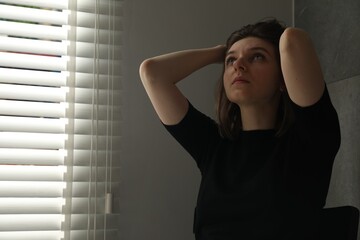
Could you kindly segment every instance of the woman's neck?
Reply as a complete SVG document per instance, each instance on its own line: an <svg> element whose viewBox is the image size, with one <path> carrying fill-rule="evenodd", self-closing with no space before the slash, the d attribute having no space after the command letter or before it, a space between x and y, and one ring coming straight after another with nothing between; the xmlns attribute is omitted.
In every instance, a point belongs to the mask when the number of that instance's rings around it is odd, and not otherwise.
<svg viewBox="0 0 360 240"><path fill-rule="evenodd" d="M266 104L264 105L252 105L240 106L242 125L243 130L247 131L252 130L259 130L274 129L276 125L277 120L277 116L278 104L274 105L270 105Z"/></svg>

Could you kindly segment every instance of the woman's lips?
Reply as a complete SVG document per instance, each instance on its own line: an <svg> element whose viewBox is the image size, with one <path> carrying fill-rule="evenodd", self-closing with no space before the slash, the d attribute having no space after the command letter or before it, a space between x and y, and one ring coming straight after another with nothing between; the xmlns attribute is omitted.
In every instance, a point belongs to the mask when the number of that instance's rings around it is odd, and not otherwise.
<svg viewBox="0 0 360 240"><path fill-rule="evenodd" d="M246 84L250 83L250 82L242 77L237 77L233 80L232 84Z"/></svg>

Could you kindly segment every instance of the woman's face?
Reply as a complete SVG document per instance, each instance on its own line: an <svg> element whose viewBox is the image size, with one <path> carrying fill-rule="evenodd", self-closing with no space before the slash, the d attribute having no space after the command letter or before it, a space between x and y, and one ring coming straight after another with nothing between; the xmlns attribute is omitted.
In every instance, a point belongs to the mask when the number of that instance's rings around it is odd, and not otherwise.
<svg viewBox="0 0 360 240"><path fill-rule="evenodd" d="M278 103L280 95L280 87L283 83L281 72L281 69L277 60L274 46L270 43L262 39L254 37L247 37L236 42L231 46L227 53L225 60L225 65L223 79L224 88L229 101L236 103L240 106L261 104Z"/></svg>

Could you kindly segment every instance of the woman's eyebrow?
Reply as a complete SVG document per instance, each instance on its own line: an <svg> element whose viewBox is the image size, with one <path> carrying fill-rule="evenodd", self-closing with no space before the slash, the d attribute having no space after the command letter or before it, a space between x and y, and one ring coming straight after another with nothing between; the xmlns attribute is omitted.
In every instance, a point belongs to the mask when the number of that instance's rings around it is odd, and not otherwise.
<svg viewBox="0 0 360 240"><path fill-rule="evenodd" d="M251 51L262 51L268 53L266 54L270 54L270 53L266 48L260 47L253 47L248 49Z"/></svg>
<svg viewBox="0 0 360 240"><path fill-rule="evenodd" d="M226 54L226 56L230 55L236 52L234 51L228 51Z"/></svg>
<svg viewBox="0 0 360 240"><path fill-rule="evenodd" d="M252 47L247 50L248 51L261 51L266 53L270 55L271 55L270 53L266 48L262 47ZM226 54L226 56L230 55L234 53L236 53L236 51L228 51Z"/></svg>

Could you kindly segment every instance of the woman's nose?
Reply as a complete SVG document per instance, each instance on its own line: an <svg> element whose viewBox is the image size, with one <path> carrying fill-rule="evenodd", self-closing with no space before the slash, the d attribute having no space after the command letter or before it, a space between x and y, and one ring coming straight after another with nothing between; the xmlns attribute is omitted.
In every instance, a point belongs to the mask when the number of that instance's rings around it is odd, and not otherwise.
<svg viewBox="0 0 360 240"><path fill-rule="evenodd" d="M233 64L234 68L237 70L245 71L247 70L246 65L244 61L244 59L240 58L238 58L238 60L237 58Z"/></svg>

